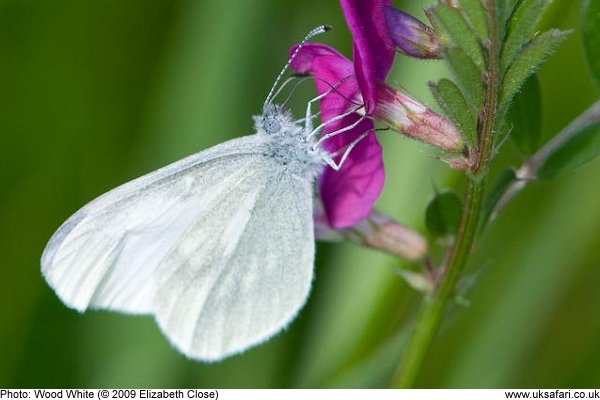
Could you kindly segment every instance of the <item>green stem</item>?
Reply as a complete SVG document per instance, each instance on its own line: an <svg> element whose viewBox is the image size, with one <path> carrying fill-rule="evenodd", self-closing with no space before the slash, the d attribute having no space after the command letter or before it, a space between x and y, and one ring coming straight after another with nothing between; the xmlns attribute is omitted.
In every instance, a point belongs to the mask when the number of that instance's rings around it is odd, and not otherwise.
<svg viewBox="0 0 600 400"><path fill-rule="evenodd" d="M433 295L425 300L412 340L398 370L393 386L399 388L409 388L413 386L429 348L439 328L448 301L452 298L457 282L461 275L476 233L482 202L484 185L482 180L472 179L469 183L465 197L465 203L460 226L452 252L449 264L438 289Z"/></svg>
<svg viewBox="0 0 600 400"><path fill-rule="evenodd" d="M498 36L498 26L495 0L488 0L488 7L490 22L490 41L486 96L477 151L478 156L475 164L468 179L460 225L443 275L436 291L424 301L417 324L410 343L395 375L392 386L398 388L408 388L413 387L430 347L439 328L449 302L453 297L457 283L462 274L475 239L482 207L484 190L489 166L492 156L494 127L496 123L498 96L500 81L499 64L500 46Z"/></svg>

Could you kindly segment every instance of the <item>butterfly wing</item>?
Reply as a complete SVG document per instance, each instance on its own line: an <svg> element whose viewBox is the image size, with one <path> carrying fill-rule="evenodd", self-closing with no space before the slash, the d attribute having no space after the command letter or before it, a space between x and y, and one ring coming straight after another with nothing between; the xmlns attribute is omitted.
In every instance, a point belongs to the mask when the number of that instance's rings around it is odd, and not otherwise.
<svg viewBox="0 0 600 400"><path fill-rule="evenodd" d="M121 186L89 203L63 224L49 242L42 257L42 271L48 282L66 304L81 311L91 307L140 314L155 314L159 324L172 343L188 356L208 360L215 360L243 350L266 339L281 329L296 313L306 300L312 279L314 252L310 182L281 172L276 162L261 155L264 144L257 134L228 142L192 156Z"/></svg>
<svg viewBox="0 0 600 400"><path fill-rule="evenodd" d="M158 323L175 346L190 357L206 360L218 360L266 340L284 327L296 314L308 297L313 275L314 250L311 185L308 181L288 174L271 175L254 199L241 197L242 188L223 197L215 209L199 218L173 254L158 267L159 286L155 312Z"/></svg>
<svg viewBox="0 0 600 400"><path fill-rule="evenodd" d="M210 207L212 199L228 189L226 184L242 180L248 175L261 173L262 169L250 166L261 162L255 153L261 145L256 135L230 141L196 154L125 184L97 198L78 211L59 228L47 245L42 256L42 272L50 285L67 305L82 312L89 307L106 308L131 313L152 313L155 293L154 272L158 264L177 244L193 220Z"/></svg>

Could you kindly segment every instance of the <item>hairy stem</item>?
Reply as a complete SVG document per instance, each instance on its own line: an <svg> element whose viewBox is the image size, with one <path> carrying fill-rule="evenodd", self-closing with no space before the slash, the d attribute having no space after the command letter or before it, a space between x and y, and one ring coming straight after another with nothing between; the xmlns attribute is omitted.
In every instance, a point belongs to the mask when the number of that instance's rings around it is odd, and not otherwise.
<svg viewBox="0 0 600 400"><path fill-rule="evenodd" d="M484 188L487 179L488 169L492 154L494 128L496 124L497 107L500 81L499 63L500 49L496 4L496 0L487 0L490 25L490 40L486 95L480 128L476 162L471 172L468 176L468 183L465 195L461 219L458 232L450 252L450 256L443 275L435 291L424 301L415 330L406 352L397 370L392 383L393 387L402 388L408 388L413 387L430 347L443 319L448 303L453 297L457 283L462 274L475 238L482 208Z"/></svg>

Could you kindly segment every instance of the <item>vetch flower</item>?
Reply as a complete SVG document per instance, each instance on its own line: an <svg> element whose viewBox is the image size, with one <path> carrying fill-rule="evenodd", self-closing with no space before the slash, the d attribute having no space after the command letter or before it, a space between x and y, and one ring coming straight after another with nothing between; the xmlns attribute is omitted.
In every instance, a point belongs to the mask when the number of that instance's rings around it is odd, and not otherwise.
<svg viewBox="0 0 600 400"><path fill-rule="evenodd" d="M317 43L304 44L291 64L294 71L314 75L318 94L323 96L320 101L321 119L325 124L325 135L346 127L346 131L324 141L323 146L332 154L339 153L363 134L374 131L373 118L379 118L392 128L413 138L433 145L451 153L461 153L464 147L462 137L454 125L416 100L390 87L383 83L393 63L396 46L388 34L383 8L391 6L391 0L341 0L341 5L354 41L353 62L329 46ZM352 150L339 172L327 167L320 181L320 191L326 216L331 227L341 229L356 225L369 215L383 188L385 178L381 147L375 135L369 134Z"/></svg>
<svg viewBox="0 0 600 400"><path fill-rule="evenodd" d="M388 33L390 38L400 51L407 55L421 59L438 59L442 57L443 47L435 31L430 27L409 14L390 6L383 6L383 12Z"/></svg>
<svg viewBox="0 0 600 400"><path fill-rule="evenodd" d="M374 130L374 123L365 117L375 110L377 91L377 82L385 79L392 65L395 53L393 44L387 35L382 14L382 6L392 4L389 0L362 1L358 0L342 0L341 4L354 39L354 63L329 46L321 44L306 44L294 60L292 66L296 71L315 75L318 94L328 93L321 101L321 118L324 122L345 114L354 109L357 111L326 125L325 134L347 127L354 127L345 132L323 142L324 146L332 155L345 148L363 134ZM330 168L326 169L321 179L320 186L321 197L329 224L335 228L345 228L357 224L369 215L383 188L385 178L381 147L376 136L371 133L357 144L346 160L342 168L337 172Z"/></svg>

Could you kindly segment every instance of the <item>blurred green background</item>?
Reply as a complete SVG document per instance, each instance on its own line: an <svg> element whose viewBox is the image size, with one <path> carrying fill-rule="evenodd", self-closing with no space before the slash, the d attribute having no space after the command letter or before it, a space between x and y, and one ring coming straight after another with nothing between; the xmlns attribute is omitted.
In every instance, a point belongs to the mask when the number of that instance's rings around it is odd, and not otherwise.
<svg viewBox="0 0 600 400"><path fill-rule="evenodd" d="M170 0L0 0L0 386L5 387L377 387L386 385L400 356L421 297L396 275L397 260L350 244L322 244L318 249L317 278L308 304L290 328L266 344L215 365L190 362L171 348L151 319L96 311L80 315L62 305L40 276L39 258L47 241L58 225L86 202L121 183L207 147L251 131L251 115L258 113L273 80L285 61L288 48L314 26L330 22L336 29L320 39L351 55L351 42L337 0L310 0ZM471 307L453 306L417 384L422 387L600 387L600 161L594 161L577 172L554 182L532 185L509 208L479 242L469 268L480 272L469 296ZM576 30L541 72L545 136L549 138L596 99L583 56L579 31L580 1L555 0L543 25ZM462 183L424 147L394 134L383 134L388 181L379 209L422 230L424 209L433 186L458 186ZM425 82L447 74L442 63L414 61L399 57L389 81L432 103ZM508 164L522 161L510 142L496 161L495 174ZM425 1L396 1L396 5L422 16Z"/></svg>

